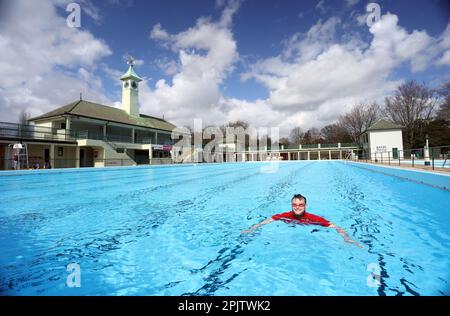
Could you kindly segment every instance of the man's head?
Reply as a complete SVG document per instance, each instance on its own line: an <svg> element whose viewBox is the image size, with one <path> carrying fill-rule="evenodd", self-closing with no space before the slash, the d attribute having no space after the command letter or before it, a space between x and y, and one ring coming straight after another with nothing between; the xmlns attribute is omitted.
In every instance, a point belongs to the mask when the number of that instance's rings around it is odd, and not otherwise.
<svg viewBox="0 0 450 316"><path fill-rule="evenodd" d="M300 194L295 194L292 198L291 203L292 207L292 211L293 211L295 215L299 215L299 216L303 215L306 210L307 199L303 196Z"/></svg>

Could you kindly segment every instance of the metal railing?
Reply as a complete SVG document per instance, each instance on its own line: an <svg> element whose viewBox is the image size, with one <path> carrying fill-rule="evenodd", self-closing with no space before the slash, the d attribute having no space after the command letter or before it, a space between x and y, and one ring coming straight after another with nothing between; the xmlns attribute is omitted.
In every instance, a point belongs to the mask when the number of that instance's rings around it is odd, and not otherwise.
<svg viewBox="0 0 450 316"><path fill-rule="evenodd" d="M155 138L150 136L143 136L137 135L133 142L132 135L123 135L107 134L105 137L102 132L88 130L76 131L78 130L61 129L32 125L27 125L5 122L0 122L0 137L21 140L36 140L69 141L73 142L77 139L90 139L114 142L145 144L155 144ZM168 137L162 137L163 141L159 144L166 145L172 145L174 141L166 139Z"/></svg>
<svg viewBox="0 0 450 316"><path fill-rule="evenodd" d="M318 144L304 144L306 145L302 145L302 148L306 149L313 148L318 148Z"/></svg>
<svg viewBox="0 0 450 316"><path fill-rule="evenodd" d="M147 144L155 144L154 138L150 137L136 137L133 142L133 139L130 135L119 135L111 134L103 135L103 133L86 130L82 131L78 131L73 134L79 139L86 139L101 140L106 142L117 143L124 143ZM165 140L157 144L161 145L172 145L173 141L169 140Z"/></svg>
<svg viewBox="0 0 450 316"><path fill-rule="evenodd" d="M26 139L49 140L75 141L75 137L74 133L68 130L62 129L58 129L47 127L38 126L32 125L26 125L11 123L4 122L0 122L0 137L16 139Z"/></svg>
<svg viewBox="0 0 450 316"><path fill-rule="evenodd" d="M359 147L357 144L353 143L341 143L341 147Z"/></svg>
<svg viewBox="0 0 450 316"><path fill-rule="evenodd" d="M339 144L337 143L333 144L321 144L321 148L338 148Z"/></svg>
<svg viewBox="0 0 450 316"><path fill-rule="evenodd" d="M407 167L435 170L437 168L450 168L450 145L442 146L429 147L427 156L424 148L419 148L395 151L377 152L369 153L366 151L360 149L358 153L358 160L361 161L379 164L395 165Z"/></svg>
<svg viewBox="0 0 450 316"><path fill-rule="evenodd" d="M88 159L84 160L74 159L56 159L45 161L41 158L39 159L31 159L29 162L29 167L15 163L13 159L0 159L0 170L30 170L37 169L35 170L51 169L68 168L99 167L122 166L149 165L168 164L172 164L173 160L170 158L137 158L136 161L131 161L127 159Z"/></svg>

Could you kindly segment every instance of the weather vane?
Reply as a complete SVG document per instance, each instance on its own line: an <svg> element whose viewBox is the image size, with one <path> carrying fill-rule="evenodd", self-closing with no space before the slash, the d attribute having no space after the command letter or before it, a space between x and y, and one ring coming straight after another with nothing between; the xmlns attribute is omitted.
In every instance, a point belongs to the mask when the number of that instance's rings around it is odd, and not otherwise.
<svg viewBox="0 0 450 316"><path fill-rule="evenodd" d="M127 64L131 66L134 66L135 62L135 60L131 55L126 58L127 60Z"/></svg>

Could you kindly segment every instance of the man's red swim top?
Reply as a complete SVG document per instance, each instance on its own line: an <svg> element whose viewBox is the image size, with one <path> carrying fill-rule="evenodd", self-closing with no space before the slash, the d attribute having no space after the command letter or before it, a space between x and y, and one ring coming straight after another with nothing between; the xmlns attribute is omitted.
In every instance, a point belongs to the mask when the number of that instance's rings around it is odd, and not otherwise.
<svg viewBox="0 0 450 316"><path fill-rule="evenodd" d="M330 227L331 223L325 219L319 216L305 212L303 216L299 219L294 216L294 212L290 211L285 213L273 215L272 218L274 220L282 220L288 222L295 222L300 224L313 225L320 225L326 227Z"/></svg>

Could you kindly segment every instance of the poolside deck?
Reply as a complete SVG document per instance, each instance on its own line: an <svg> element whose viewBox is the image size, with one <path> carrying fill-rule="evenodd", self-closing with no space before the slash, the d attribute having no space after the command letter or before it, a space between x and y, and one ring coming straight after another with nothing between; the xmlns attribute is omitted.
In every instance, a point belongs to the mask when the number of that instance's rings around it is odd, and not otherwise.
<svg viewBox="0 0 450 316"><path fill-rule="evenodd" d="M412 163L404 163L404 162L399 165L397 161L397 163L393 162L379 162L381 161L376 162L368 160L358 160L357 162L367 163L369 164L383 166L387 166L396 168L400 169L415 170L422 170L440 174L443 174L450 175L450 168L447 168L437 167L435 163L434 170L432 166L427 166L419 164L414 164L414 167L412 167Z"/></svg>

